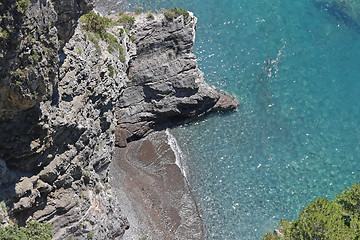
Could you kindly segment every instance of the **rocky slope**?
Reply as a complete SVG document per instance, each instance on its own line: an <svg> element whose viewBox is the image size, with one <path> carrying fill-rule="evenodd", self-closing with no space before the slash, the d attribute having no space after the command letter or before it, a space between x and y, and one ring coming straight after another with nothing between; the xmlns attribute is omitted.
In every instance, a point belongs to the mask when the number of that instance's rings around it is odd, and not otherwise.
<svg viewBox="0 0 360 240"><path fill-rule="evenodd" d="M205 83L203 73L198 69L196 58L193 52L195 36L196 19L192 14L168 20L161 14L151 19L145 14L137 17L137 23L133 33L136 50L131 57L127 71L130 82L121 94L117 115L119 122L116 132L116 144L124 147L128 141L139 139L153 129L161 129L189 118L198 117L210 111L219 110L232 110L237 104L225 95L219 94L217 90ZM220 108L215 104L221 102Z"/></svg>
<svg viewBox="0 0 360 240"><path fill-rule="evenodd" d="M72 35L76 26L77 20L82 14L86 13L92 9L93 3L89 0L54 1L40 0L35 1L25 0L2 0L0 6L0 11L1 15L0 22L0 119L10 118L20 111L28 109L34 106L38 101L49 99L52 95L58 79L57 71L59 60L59 53L62 47Z"/></svg>
<svg viewBox="0 0 360 240"><path fill-rule="evenodd" d="M5 201L9 209L7 214L21 225L32 219L51 222L54 226L54 239L84 239L93 234L93 239L114 239L123 235L129 224L121 209L118 197L109 184L109 166L113 158L115 143L119 146L126 146L128 142L141 138L152 130L162 129L172 122L176 123L186 118L199 116L212 110L233 109L237 104L206 84L202 73L198 69L193 51L196 18L192 16L187 19L182 15L171 20L160 14L151 18L145 14L138 16L130 32L121 24L109 24L103 39L90 31L83 30L84 23L78 21L80 15L90 10L93 4L85 0L69 0L57 1L35 0L30 2L23 0L29 4L19 9L19 4L12 1L4 1L0 8L2 16L1 28L6 30L12 37L1 35L0 72L1 76L0 89L0 170L1 200ZM6 225L8 219L4 216L1 221Z"/></svg>

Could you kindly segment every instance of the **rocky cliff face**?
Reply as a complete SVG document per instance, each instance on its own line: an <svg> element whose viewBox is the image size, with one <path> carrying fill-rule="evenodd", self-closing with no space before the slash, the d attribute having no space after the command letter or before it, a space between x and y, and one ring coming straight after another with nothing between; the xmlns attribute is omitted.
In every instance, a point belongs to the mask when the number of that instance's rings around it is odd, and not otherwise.
<svg viewBox="0 0 360 240"><path fill-rule="evenodd" d="M51 222L54 226L55 239L65 239L69 237L84 239L90 234L95 239L114 239L123 235L129 225L118 204L119 199L109 186L109 167L114 151L115 145L124 146L129 142L140 138L150 131L164 128L170 122L177 122L186 118L199 116L214 109L232 109L237 105L206 84L202 73L198 70L193 50L196 18L192 16L186 20L183 15L169 21L162 13L151 18L144 14L137 17L131 33L119 24L111 24L106 31L116 49L109 47L110 43L83 29L78 17L91 8L91 2L83 0L44 1L40 0L31 2L23 11L13 1L5 1L0 7L4 17L0 26L12 35L6 38L2 33L0 67L1 78L0 89L0 169L1 200L5 200L9 209L8 214L22 224L32 219Z"/></svg>
<svg viewBox="0 0 360 240"><path fill-rule="evenodd" d="M20 26L15 39L11 38L2 41L1 76L1 119L0 126L1 200L5 200L10 210L9 215L17 220L20 225L32 219L51 222L54 226L55 239L65 239L69 236L84 240L90 232L94 234L94 239L111 239L122 235L128 224L116 203L110 201L114 198L107 182L107 167L110 162L114 145L114 129L116 123L113 112L114 105L118 102L118 93L123 86L126 66L117 58L106 52L105 44L100 44L100 50L95 48L92 42L87 38L87 34L76 27L80 15L91 9L91 4L84 1L58 1L57 6L48 1L33 1L20 15L16 3L8 1L2 5L5 17L2 22L3 29L11 29L12 25ZM114 78L109 76L108 65L113 64L114 68L119 74ZM11 73L22 70L27 72L21 79ZM35 62L30 60L31 54L36 51L38 55ZM35 99L32 91L39 91ZM45 87L39 92L40 85ZM21 86L16 85L22 79ZM5 225L7 219L2 219Z"/></svg>
<svg viewBox="0 0 360 240"><path fill-rule="evenodd" d="M0 11L1 15L0 22L0 119L11 118L19 112L33 107L36 103L50 98L58 81L58 77L59 53L61 53L61 48L69 39L72 36L77 23L77 19L83 14L91 10L93 6L91 1L87 0L74 0L58 1L38 0L34 1L26 0L4 0L0 6Z"/></svg>
<svg viewBox="0 0 360 240"><path fill-rule="evenodd" d="M121 94L117 115L119 123L116 133L116 143L120 146L125 146L127 142L141 138L150 131L162 129L190 118L198 117L210 111L219 110L232 110L237 104L229 98L221 94L214 88L205 83L203 73L198 69L196 57L193 52L197 19L191 13L186 19L183 15L173 19L166 19L162 13L151 19L144 14L137 18L136 26L133 31L136 48L131 57L127 71L130 82ZM218 102L222 104L216 106Z"/></svg>

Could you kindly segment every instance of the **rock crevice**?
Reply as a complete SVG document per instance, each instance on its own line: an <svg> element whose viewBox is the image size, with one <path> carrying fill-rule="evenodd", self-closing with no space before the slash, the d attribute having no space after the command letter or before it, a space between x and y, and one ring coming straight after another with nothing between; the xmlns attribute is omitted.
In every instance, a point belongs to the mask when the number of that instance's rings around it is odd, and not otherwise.
<svg viewBox="0 0 360 240"><path fill-rule="evenodd" d="M0 65L0 168L1 200L5 201L10 211L2 216L12 216L21 226L30 220L49 221L54 225L54 239L86 239L89 233L96 239L114 239L123 235L129 224L121 209L118 197L109 184L109 167L114 155L116 145L123 147L132 141L142 138L152 131L161 129L185 119L198 117L211 111L234 110L236 103L205 83L203 73L198 69L195 55L193 54L196 20L192 13L186 21L183 16L168 20L161 14L154 15L154 19L148 19L145 13L135 17L135 23L130 32L120 25L109 26L106 31L114 36L118 48L114 51L104 39L94 39L94 34L84 30L78 18L92 8L92 1L78 0L49 1L35 0L19 15L12 1L5 0L0 7L1 12L8 17L0 23L2 29L10 29L12 19L20 19L22 27L12 34L17 34L18 40L0 38ZM24 75L12 74L21 71ZM1 224L6 225L7 221L3 219Z"/></svg>
<svg viewBox="0 0 360 240"><path fill-rule="evenodd" d="M236 108L236 102L221 94L214 88L205 83L203 73L198 69L196 57L193 53L195 34L197 19L190 12L190 16L186 21L182 15L172 20L168 20L161 14L155 16L153 20L146 19L145 15L138 17L133 32L136 54L129 60L128 74L129 82L124 90L120 95L120 102L117 114L119 125L116 130L116 144L123 147L129 142L141 138L150 131L154 129L158 130L180 122L186 119L198 117L211 111L232 110Z"/></svg>

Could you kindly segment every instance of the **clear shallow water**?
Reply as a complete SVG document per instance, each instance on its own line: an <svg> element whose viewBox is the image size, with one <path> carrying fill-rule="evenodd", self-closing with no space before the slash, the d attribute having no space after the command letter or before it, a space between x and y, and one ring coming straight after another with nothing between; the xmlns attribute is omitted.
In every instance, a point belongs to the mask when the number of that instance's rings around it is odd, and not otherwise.
<svg viewBox="0 0 360 240"><path fill-rule="evenodd" d="M359 180L360 132L360 33L340 20L314 5L312 0L257 0L251 1L237 0L211 1L197 0L155 0L151 1L139 0L128 7L137 5L152 9L179 7L193 11L199 19L195 52L199 60L199 66L206 76L206 81L238 99L241 105L236 113L220 115L216 114L203 120L172 130L186 156L192 182L202 210L209 239L259 239L267 232L272 231L281 218L295 220L300 209L317 196L332 198L335 193Z"/></svg>

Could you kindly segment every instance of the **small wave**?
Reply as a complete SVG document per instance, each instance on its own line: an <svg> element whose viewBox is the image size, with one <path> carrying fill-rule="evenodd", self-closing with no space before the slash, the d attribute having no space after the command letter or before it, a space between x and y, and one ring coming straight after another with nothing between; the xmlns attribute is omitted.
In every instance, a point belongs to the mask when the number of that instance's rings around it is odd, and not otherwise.
<svg viewBox="0 0 360 240"><path fill-rule="evenodd" d="M175 162L177 166L178 166L186 180L187 180L187 174L186 165L184 164L184 160L185 158L183 153L175 137L170 133L169 129L165 129L167 130L165 132L168 137L168 143L175 155Z"/></svg>
<svg viewBox="0 0 360 240"><path fill-rule="evenodd" d="M273 72L276 78L279 70L278 67L278 65L283 55L283 52L286 46L286 41L282 39L283 40L281 40L283 44L282 48L278 50L278 53L275 59L276 60L271 60L271 62L268 58L268 65L266 69L268 78L269 77L272 77Z"/></svg>

